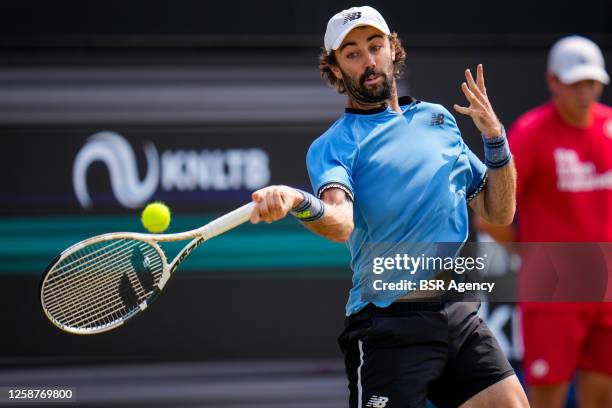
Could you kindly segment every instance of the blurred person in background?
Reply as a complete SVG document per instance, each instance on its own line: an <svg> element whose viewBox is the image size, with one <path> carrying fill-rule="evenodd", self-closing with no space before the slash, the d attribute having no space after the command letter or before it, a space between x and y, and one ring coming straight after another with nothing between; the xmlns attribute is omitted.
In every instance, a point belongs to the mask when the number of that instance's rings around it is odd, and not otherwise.
<svg viewBox="0 0 612 408"><path fill-rule="evenodd" d="M514 227L492 227L480 218L476 224L499 241L542 242L612 242L612 109L598 102L604 86L609 82L601 49L589 39L577 35L559 39L550 50L546 78L551 97L550 101L522 115L509 132L509 140L517 170L517 220ZM523 336L525 353L523 362L531 405L536 408L560 408L564 406L572 379L577 372L577 401L580 408L612 407L612 303L594 302L521 302ZM520 280L539 279L532 274L546 275L548 269L523 266ZM596 279L586 270L575 270L583 280ZM586 266L588 260L576 260ZM554 282L550 281L550 289L554 292Z"/></svg>

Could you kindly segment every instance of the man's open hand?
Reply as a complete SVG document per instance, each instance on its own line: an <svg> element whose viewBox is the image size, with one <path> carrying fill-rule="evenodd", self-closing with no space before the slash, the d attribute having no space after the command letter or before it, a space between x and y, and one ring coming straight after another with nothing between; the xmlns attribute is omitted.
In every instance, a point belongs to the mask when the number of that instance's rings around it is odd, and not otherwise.
<svg viewBox="0 0 612 408"><path fill-rule="evenodd" d="M455 104L454 109L458 112L470 116L478 128L486 138L494 138L502 135L502 125L496 115L489 101L486 91L482 63L477 66L477 80L475 82L469 69L465 69L465 75L467 82L463 82L461 87L470 105L465 107Z"/></svg>

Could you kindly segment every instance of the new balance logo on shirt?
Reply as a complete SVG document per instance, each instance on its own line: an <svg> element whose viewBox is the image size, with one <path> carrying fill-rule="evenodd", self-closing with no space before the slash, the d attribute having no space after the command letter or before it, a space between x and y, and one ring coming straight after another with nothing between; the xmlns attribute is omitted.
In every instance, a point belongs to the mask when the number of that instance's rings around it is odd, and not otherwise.
<svg viewBox="0 0 612 408"><path fill-rule="evenodd" d="M389 400L389 398L387 397L381 396L377 396L373 395L369 400L366 405L366 408L385 408L386 404Z"/></svg>
<svg viewBox="0 0 612 408"><path fill-rule="evenodd" d="M432 117L431 121L431 125L443 125L444 123L444 115L442 114L433 114Z"/></svg>

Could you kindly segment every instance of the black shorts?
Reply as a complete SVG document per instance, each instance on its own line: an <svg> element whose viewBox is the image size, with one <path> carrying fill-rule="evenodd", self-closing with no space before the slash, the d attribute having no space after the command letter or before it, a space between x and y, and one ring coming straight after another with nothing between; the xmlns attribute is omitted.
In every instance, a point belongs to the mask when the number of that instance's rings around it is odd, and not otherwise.
<svg viewBox="0 0 612 408"><path fill-rule="evenodd" d="M350 408L362 408L425 407L427 398L439 408L457 407L482 390L515 373L493 335L477 314L480 304L476 302L396 302L386 308L379 308L370 304L364 309L346 319L345 329L338 340L344 354L350 393Z"/></svg>

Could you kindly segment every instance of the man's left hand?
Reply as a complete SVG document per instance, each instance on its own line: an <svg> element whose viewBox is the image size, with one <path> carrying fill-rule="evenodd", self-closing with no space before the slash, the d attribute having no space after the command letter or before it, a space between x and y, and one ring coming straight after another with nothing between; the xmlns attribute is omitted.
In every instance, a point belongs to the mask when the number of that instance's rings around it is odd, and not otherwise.
<svg viewBox="0 0 612 408"><path fill-rule="evenodd" d="M469 69L465 69L465 75L467 82L463 82L461 86L462 90L470 104L467 108L456 104L455 103L454 108L457 112L470 116L473 120L476 126L486 138L494 138L502 135L502 125L492 108L487 95L484 81L483 68L482 64L477 65L477 78L475 82Z"/></svg>

